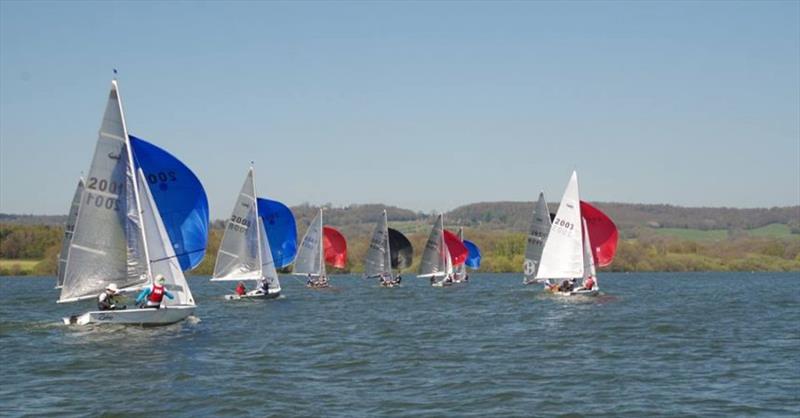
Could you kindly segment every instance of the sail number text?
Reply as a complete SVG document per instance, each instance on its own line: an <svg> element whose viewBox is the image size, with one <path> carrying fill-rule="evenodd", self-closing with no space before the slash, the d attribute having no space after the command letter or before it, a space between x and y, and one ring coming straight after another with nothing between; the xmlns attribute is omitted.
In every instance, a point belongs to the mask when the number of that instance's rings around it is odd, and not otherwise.
<svg viewBox="0 0 800 418"><path fill-rule="evenodd" d="M569 230L573 230L574 228L574 224L558 218L555 218L553 222L554 227L555 226L559 226Z"/></svg>
<svg viewBox="0 0 800 418"><path fill-rule="evenodd" d="M228 224L228 229L231 229L237 232L244 232L250 227L251 221L247 219L234 215L233 215L230 220Z"/></svg>

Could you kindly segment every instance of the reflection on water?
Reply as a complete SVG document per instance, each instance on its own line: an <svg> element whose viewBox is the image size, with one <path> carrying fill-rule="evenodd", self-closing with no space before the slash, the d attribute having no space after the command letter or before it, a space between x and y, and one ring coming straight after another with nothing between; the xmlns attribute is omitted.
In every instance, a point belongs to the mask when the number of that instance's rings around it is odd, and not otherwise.
<svg viewBox="0 0 800 418"><path fill-rule="evenodd" d="M785 292L797 284L796 274L649 274L603 275L603 295L567 298L543 294L539 286L521 286L518 275L473 275L469 284L441 289L430 288L425 280L404 279L402 288L381 288L376 282L354 277L335 276L332 290L312 290L284 275L283 294L279 299L226 301L221 296L232 290L196 277L189 281L198 304L195 316L181 323L155 328L105 326L84 328L63 326L59 318L91 308L93 302L57 306L51 279L0 279L0 415L151 415L150 405L159 404L159 415L346 416L519 416L568 414L620 416L679 415L799 415L798 395L800 338L796 324L800 316L800 292Z"/></svg>

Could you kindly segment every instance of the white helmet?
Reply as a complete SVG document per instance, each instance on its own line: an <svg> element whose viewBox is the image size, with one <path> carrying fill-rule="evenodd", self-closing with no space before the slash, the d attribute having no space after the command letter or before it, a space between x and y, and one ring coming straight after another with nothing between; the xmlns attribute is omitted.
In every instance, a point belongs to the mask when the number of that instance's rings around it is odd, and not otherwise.
<svg viewBox="0 0 800 418"><path fill-rule="evenodd" d="M113 293L118 293L119 290L118 289L117 285L114 283L110 283L106 288L106 290L110 291Z"/></svg>
<svg viewBox="0 0 800 418"><path fill-rule="evenodd" d="M164 284L166 281L166 280L164 276L165 275L159 274L155 276L155 282L160 284Z"/></svg>

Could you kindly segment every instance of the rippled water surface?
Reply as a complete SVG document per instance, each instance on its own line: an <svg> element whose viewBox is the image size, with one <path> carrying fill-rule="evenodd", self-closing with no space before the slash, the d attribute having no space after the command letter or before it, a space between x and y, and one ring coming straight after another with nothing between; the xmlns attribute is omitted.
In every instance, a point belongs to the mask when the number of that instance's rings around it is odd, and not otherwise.
<svg viewBox="0 0 800 418"><path fill-rule="evenodd" d="M334 291L309 290L289 275L282 278L284 297L270 301L223 301L224 287L200 277L189 279L198 305L195 319L162 328L119 327L81 328L60 325L60 317L89 309L91 302L58 306L52 278L0 278L0 416L33 415L194 416L546 416L562 414L621 416L716 416L769 415L800 416L800 274L713 274L606 274L600 277L605 295L592 299L566 300L543 296L538 288L521 286L518 275L477 274L466 286L436 290L408 275L402 288L385 289L357 277L333 276Z"/></svg>

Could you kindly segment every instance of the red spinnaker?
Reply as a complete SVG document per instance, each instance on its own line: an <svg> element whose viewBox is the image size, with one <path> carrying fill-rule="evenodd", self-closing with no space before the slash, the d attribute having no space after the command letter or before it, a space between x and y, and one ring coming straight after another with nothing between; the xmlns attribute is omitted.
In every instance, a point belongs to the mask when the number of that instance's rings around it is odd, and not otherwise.
<svg viewBox="0 0 800 418"><path fill-rule="evenodd" d="M595 207L586 202L580 201L581 213L586 223L590 242L592 247L592 252L596 265L603 267L611 264L614 258L616 252L619 234L616 226L612 220L604 213Z"/></svg>
<svg viewBox="0 0 800 418"><path fill-rule="evenodd" d="M325 262L337 268L343 268L346 266L347 258L347 247L345 238L339 231L331 227L325 226L323 228L323 249Z"/></svg>
<svg viewBox="0 0 800 418"><path fill-rule="evenodd" d="M462 264L466 261L469 252L467 248L459 238L457 235L447 230L443 230L444 239L452 260L452 264L454 267Z"/></svg>

